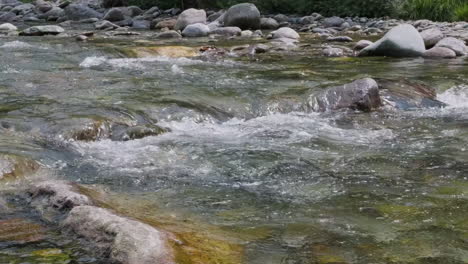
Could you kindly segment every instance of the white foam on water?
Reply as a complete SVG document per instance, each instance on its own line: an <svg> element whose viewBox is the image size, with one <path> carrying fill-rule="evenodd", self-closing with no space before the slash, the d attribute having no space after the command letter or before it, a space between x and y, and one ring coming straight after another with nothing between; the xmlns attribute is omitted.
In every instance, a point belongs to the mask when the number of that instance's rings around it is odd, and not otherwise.
<svg viewBox="0 0 468 264"><path fill-rule="evenodd" d="M468 86L464 85L462 86L457 86L449 89L442 93L437 96L437 99L447 104L449 109L450 108L468 108Z"/></svg>
<svg viewBox="0 0 468 264"><path fill-rule="evenodd" d="M83 68L88 68L100 66L104 64L108 65L115 68L134 69L143 69L151 66L147 64L155 63L155 62L159 63L172 65L172 69L175 67L183 66L198 65L214 65L230 67L244 65L237 62L227 60L212 62L204 61L196 59L184 58L173 58L162 56L151 57L141 58L122 58L114 59L103 57L98 57L94 56L92 57L87 57L81 62L79 66Z"/></svg>
<svg viewBox="0 0 468 264"><path fill-rule="evenodd" d="M0 46L0 48L19 48L17 49L29 48L33 47L33 46L25 42L19 41L10 41L12 42L7 42Z"/></svg>
<svg viewBox="0 0 468 264"><path fill-rule="evenodd" d="M79 66L83 68L89 68L99 66L106 62L108 60L104 57L88 57L84 59L83 62L81 62Z"/></svg>
<svg viewBox="0 0 468 264"><path fill-rule="evenodd" d="M172 65L171 69L172 73L177 75L178 74L183 74L184 72L180 67L176 65Z"/></svg>

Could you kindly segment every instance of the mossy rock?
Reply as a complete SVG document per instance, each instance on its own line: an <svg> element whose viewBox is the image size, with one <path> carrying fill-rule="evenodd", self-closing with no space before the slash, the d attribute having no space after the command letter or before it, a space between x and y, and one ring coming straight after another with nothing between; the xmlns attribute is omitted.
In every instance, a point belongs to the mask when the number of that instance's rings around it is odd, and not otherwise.
<svg viewBox="0 0 468 264"><path fill-rule="evenodd" d="M175 253L176 263L181 264L237 264L243 262L244 252L244 242L234 234L220 228L198 220L175 216L170 213L160 210L152 199L137 198L134 196L112 193L97 187L78 185L79 191L91 198L96 205L101 207L110 209L123 216L129 216L135 219L155 227L160 230L166 231L174 235L171 245Z"/></svg>
<svg viewBox="0 0 468 264"><path fill-rule="evenodd" d="M0 241L4 242L17 243L26 243L39 241L43 239L45 235L45 228L38 224L30 222L26 220L22 219L10 219L6 220L0 220Z"/></svg>
<svg viewBox="0 0 468 264"><path fill-rule="evenodd" d="M412 221L418 219L423 216L427 214L428 213L421 208L414 206L410 206L394 204L387 204L385 205L381 205L377 207L377 210L383 215L391 219L406 221Z"/></svg>
<svg viewBox="0 0 468 264"><path fill-rule="evenodd" d="M173 58L190 57L195 57L201 55L198 48L179 46L157 46L155 47L133 47L119 48L118 50L128 57L136 58L140 58L153 57L160 56Z"/></svg>
<svg viewBox="0 0 468 264"><path fill-rule="evenodd" d="M4 154L0 154L0 180L9 179L16 179L22 177L27 176L36 172L41 166L35 161L24 157L21 157L16 155Z"/></svg>

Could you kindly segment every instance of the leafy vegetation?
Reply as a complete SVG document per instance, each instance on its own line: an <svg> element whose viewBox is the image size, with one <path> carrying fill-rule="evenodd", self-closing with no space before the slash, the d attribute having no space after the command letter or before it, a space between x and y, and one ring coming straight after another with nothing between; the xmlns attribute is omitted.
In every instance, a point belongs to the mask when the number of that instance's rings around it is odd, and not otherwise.
<svg viewBox="0 0 468 264"><path fill-rule="evenodd" d="M457 10L462 7L465 1L463 0L407 0L405 4L403 10L405 10L402 15L407 18L414 19L429 19L435 21L453 21L457 19Z"/></svg>
<svg viewBox="0 0 468 264"><path fill-rule="evenodd" d="M400 17L408 19L428 19L436 21L441 21L468 20L468 5L467 0L129 0L129 5L137 5L146 8L157 6L164 9L175 7L184 8L195 7L213 9L218 9L227 8L237 3L248 2L254 3L263 13L277 13L307 15L316 12L326 16L348 16L381 17L385 16L396 17Z"/></svg>

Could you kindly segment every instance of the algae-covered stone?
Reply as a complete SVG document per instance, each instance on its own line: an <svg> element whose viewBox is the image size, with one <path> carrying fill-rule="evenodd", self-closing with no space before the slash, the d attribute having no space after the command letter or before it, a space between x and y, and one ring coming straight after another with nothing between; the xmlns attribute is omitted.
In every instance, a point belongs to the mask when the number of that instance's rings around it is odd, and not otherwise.
<svg viewBox="0 0 468 264"><path fill-rule="evenodd" d="M161 232L150 226L137 221L121 217L105 209L92 206L80 206L73 208L64 222L64 226L91 242L97 250L97 252L109 254L110 260L116 263L130 264L174 263L173 253L168 243L168 239L165 233Z"/></svg>
<svg viewBox="0 0 468 264"><path fill-rule="evenodd" d="M31 197L31 204L41 211L44 211L50 208L61 210L69 210L77 206L84 205L90 205L92 202L88 197L77 192L73 186L66 182L60 181L48 181L35 185L30 188L28 192Z"/></svg>
<svg viewBox="0 0 468 264"><path fill-rule="evenodd" d="M14 219L0 220L0 242L19 243L26 243L39 241L43 239L45 235L45 229L40 225L29 221L24 219L12 218Z"/></svg>
<svg viewBox="0 0 468 264"><path fill-rule="evenodd" d="M142 58L147 57L163 56L168 57L174 58L187 57L192 57L199 56L199 49L190 47L178 46L159 46L157 47L138 47L128 48L122 49L122 53L123 52L130 57Z"/></svg>
<svg viewBox="0 0 468 264"><path fill-rule="evenodd" d="M41 166L35 161L27 158L14 155L0 155L0 180L5 179L14 179L25 176L30 175L36 172Z"/></svg>

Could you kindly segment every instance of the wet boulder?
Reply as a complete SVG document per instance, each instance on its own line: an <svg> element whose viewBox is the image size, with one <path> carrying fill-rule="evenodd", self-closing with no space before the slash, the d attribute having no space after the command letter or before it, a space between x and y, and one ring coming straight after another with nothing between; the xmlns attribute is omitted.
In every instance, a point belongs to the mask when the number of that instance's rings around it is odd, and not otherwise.
<svg viewBox="0 0 468 264"><path fill-rule="evenodd" d="M47 181L35 185L31 187L28 191L30 197L30 201L31 205L37 209L42 212L46 211L50 209L54 210L63 211L69 210L77 206L88 205L92 204L91 200L86 196L81 194L77 191L76 191L75 187L66 182L60 181Z"/></svg>
<svg viewBox="0 0 468 264"><path fill-rule="evenodd" d="M403 110L409 110L419 108L438 108L443 107L446 105L436 99L437 95L434 89L426 85L406 80L375 79L379 86L380 95L382 99L383 105L396 109Z"/></svg>
<svg viewBox="0 0 468 264"><path fill-rule="evenodd" d="M208 35L210 32L210 30L208 26L204 24L200 23L195 23L197 24L193 24L186 26L182 32L182 36L187 37L203 37L208 36Z"/></svg>
<svg viewBox="0 0 468 264"><path fill-rule="evenodd" d="M261 22L260 12L254 4L248 3L242 3L233 6L228 9L224 16L223 20L224 22L224 26L233 26L241 28L242 30L249 29L259 29Z"/></svg>
<svg viewBox="0 0 468 264"><path fill-rule="evenodd" d="M124 10L121 8L112 8L104 15L103 20L106 20L112 22L120 21L125 20L126 16L125 18Z"/></svg>
<svg viewBox="0 0 468 264"><path fill-rule="evenodd" d="M86 5L82 4L70 4L64 9L66 17L70 20L74 20L76 21L93 18L97 18L101 19L104 15L100 13Z"/></svg>
<svg viewBox="0 0 468 264"><path fill-rule="evenodd" d="M46 25L42 26L34 26L26 29L21 32L20 31L20 35L25 36L34 36L53 35L57 35L64 32L64 30L62 27L54 25Z"/></svg>
<svg viewBox="0 0 468 264"><path fill-rule="evenodd" d="M464 41L452 37L448 37L439 41L435 46L438 47L442 47L447 48L453 50L456 54L458 56L463 56L467 54L468 53L468 49L464 42Z"/></svg>
<svg viewBox="0 0 468 264"><path fill-rule="evenodd" d="M0 12L0 22L12 22L17 20L17 17L15 13L11 12Z"/></svg>
<svg viewBox="0 0 468 264"><path fill-rule="evenodd" d="M15 31L17 30L17 27L12 24L8 23L3 23L5 24L0 24L0 32L4 32Z"/></svg>
<svg viewBox="0 0 468 264"><path fill-rule="evenodd" d="M366 78L364 79L360 79L348 84L343 85L330 88L312 97L309 102L310 107L315 111L321 112L333 110L346 109L357 110L367 112L371 111L380 107L382 103L379 93L379 87L376 81L370 78Z"/></svg>
<svg viewBox="0 0 468 264"><path fill-rule="evenodd" d="M420 33L422 38L423 38L424 42L426 48L429 49L435 46L438 42L444 38L444 34L441 31L441 30L435 27L423 31Z"/></svg>
<svg viewBox="0 0 468 264"><path fill-rule="evenodd" d="M35 2L35 6L38 11L42 13L45 13L51 10L54 6L49 2L42 0L36 0Z"/></svg>
<svg viewBox="0 0 468 264"><path fill-rule="evenodd" d="M433 47L425 52L423 55L423 57L430 58L455 58L457 57L456 53L452 50L448 48L442 47Z"/></svg>
<svg viewBox="0 0 468 264"><path fill-rule="evenodd" d="M160 135L169 131L170 130L155 125L151 125L137 126L130 127L119 125L117 125L112 128L112 134L111 139L117 141L125 141L139 139L151 136L156 136Z"/></svg>
<svg viewBox="0 0 468 264"><path fill-rule="evenodd" d="M227 37L233 36L237 36L241 35L242 30L238 27L219 27L210 31L211 34L214 34L224 36L229 36Z"/></svg>
<svg viewBox="0 0 468 264"><path fill-rule="evenodd" d="M9 11L15 13L17 15L24 15L31 12L35 9L35 6L31 4L23 4L15 7L11 10Z"/></svg>
<svg viewBox="0 0 468 264"><path fill-rule="evenodd" d="M354 45L353 49L357 51L361 50L373 44L373 42L371 41L365 40L361 40L359 41Z"/></svg>
<svg viewBox="0 0 468 264"><path fill-rule="evenodd" d="M184 30L188 25L200 23L201 24L205 24L207 19L205 11L191 8L184 11L180 14L177 20L174 28L177 30Z"/></svg>
<svg viewBox="0 0 468 264"><path fill-rule="evenodd" d="M165 28L170 29L174 29L177 22L177 20L173 19L167 19L169 20L164 20L156 22L156 21L151 22L156 26L152 27L155 29L161 29Z"/></svg>
<svg viewBox="0 0 468 264"><path fill-rule="evenodd" d="M274 39L278 39L285 38L297 40L300 38L300 35L294 30L288 27L283 27L279 29L275 31L274 31L270 34L269 38Z"/></svg>
<svg viewBox="0 0 468 264"><path fill-rule="evenodd" d="M358 56L378 56L401 57L413 57L422 56L426 49L425 48L424 41L418 31L411 25L407 24L403 24L395 27L388 32L385 36L376 42L361 50Z"/></svg>
<svg viewBox="0 0 468 264"><path fill-rule="evenodd" d="M273 18L261 18L260 23L260 28L262 29L271 30L275 30L279 28L279 23Z"/></svg>
<svg viewBox="0 0 468 264"><path fill-rule="evenodd" d="M174 263L174 257L166 234L146 224L119 216L106 209L90 206L80 206L73 208L62 225L92 243L97 252L102 254L105 253L112 263L133 264Z"/></svg>
<svg viewBox="0 0 468 264"><path fill-rule="evenodd" d="M323 26L328 28L329 27L341 27L341 25L346 21L342 18L338 17L334 16L335 17L329 17L324 19L323 22Z"/></svg>

